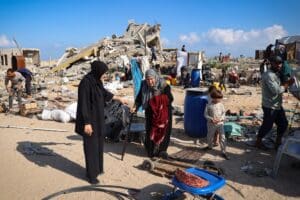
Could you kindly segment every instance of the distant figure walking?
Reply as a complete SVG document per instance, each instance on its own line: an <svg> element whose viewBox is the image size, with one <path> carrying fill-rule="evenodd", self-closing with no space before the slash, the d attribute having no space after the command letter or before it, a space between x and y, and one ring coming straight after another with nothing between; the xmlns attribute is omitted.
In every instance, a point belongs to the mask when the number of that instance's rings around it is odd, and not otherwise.
<svg viewBox="0 0 300 200"><path fill-rule="evenodd" d="M152 46L151 49L151 62L158 60L157 59L156 53L156 49L155 46Z"/></svg>
<svg viewBox="0 0 300 200"><path fill-rule="evenodd" d="M225 81L226 83L226 68L222 68L222 73L221 73L219 86L221 90L226 92L227 89L226 88Z"/></svg>

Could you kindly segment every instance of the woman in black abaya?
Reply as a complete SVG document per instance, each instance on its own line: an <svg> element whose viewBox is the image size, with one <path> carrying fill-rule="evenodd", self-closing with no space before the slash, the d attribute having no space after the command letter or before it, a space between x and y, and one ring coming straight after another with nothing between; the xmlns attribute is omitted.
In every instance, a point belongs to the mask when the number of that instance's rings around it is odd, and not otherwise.
<svg viewBox="0 0 300 200"><path fill-rule="evenodd" d="M76 133L80 134L83 138L84 153L85 157L86 169L86 175L88 179L91 184L95 184L99 183L97 176L103 172L103 152L104 130L104 103L113 99L118 100L122 103L126 103L123 99L116 97L111 93L104 88L101 79L102 75L107 72L108 68L106 64L100 61L94 61L91 65L91 72L84 77L81 81L79 85L78 92L78 100L76 122L75 129Z"/></svg>

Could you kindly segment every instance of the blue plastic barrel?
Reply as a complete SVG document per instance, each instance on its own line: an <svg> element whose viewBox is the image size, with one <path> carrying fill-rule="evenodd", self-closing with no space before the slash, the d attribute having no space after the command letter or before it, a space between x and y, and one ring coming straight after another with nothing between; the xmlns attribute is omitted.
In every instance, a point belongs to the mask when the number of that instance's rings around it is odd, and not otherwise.
<svg viewBox="0 0 300 200"><path fill-rule="evenodd" d="M205 116L204 118L204 113L207 102L208 102L207 97L208 91L207 89L199 88L191 88L186 90L186 94L184 104L184 125L185 133L191 137L202 138L207 136L207 122Z"/></svg>
<svg viewBox="0 0 300 200"><path fill-rule="evenodd" d="M193 69L191 73L191 86L194 87L199 87L201 78L200 79L201 75L201 70L199 69Z"/></svg>

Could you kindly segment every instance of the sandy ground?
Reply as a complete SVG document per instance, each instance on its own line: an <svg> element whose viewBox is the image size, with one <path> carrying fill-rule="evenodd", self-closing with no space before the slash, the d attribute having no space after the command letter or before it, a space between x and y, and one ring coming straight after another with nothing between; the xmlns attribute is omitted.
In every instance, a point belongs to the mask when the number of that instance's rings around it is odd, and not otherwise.
<svg viewBox="0 0 300 200"><path fill-rule="evenodd" d="M83 150L81 137L74 133L74 123L65 124L51 121L41 121L35 118L27 118L14 115L0 114L0 125L6 125L23 126L35 128L50 128L67 130L67 132L39 131L26 129L0 128L0 155L1 159L0 168L0 199L53 199L90 199L117 199L116 197L100 191L94 191L79 187L88 185L85 179L85 174ZM274 200L291 199L300 199L300 169L290 167L296 160L285 156L281 163L277 180L268 176L258 177L247 174L240 169L246 161L261 161L266 168L272 168L276 153L274 149L265 153L248 146L243 142L229 141L227 150L232 159L228 161L220 157L220 148L205 153L197 163L201 165L205 160L215 161L216 165L225 169L227 185L216 192L226 199L270 199ZM163 194L172 190L172 186L169 179L153 175L138 168L146 157L143 146L137 143L132 143L128 146L124 161L119 160L123 143L113 143L105 142L105 173L99 177L101 185L109 185L138 188L142 190L135 197L142 200L147 199L161 199ZM224 102L227 109L237 112L241 109L248 113L260 108L260 99L259 88L249 87L254 95L226 95ZM173 136L185 140L193 140L184 134L182 118L174 117L174 125ZM24 154L24 148L28 143L37 147L42 147L55 155L30 155ZM178 88L173 88L176 105L183 105L185 92ZM187 144L172 142L167 152L173 153L182 149ZM289 95L285 100L285 107L292 107L293 103L298 102ZM185 199L193 199L193 197L187 194ZM203 143L198 143L200 152ZM123 192L127 190L113 189Z"/></svg>

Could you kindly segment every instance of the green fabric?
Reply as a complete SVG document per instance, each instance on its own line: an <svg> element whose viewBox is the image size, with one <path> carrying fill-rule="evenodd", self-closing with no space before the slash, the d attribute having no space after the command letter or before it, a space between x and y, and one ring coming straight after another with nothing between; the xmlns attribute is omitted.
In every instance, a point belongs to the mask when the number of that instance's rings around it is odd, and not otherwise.
<svg viewBox="0 0 300 200"><path fill-rule="evenodd" d="M232 136L242 136L243 131L244 133L245 128L241 126L240 125L233 122L225 122L224 126L224 130L227 138L231 137Z"/></svg>
<svg viewBox="0 0 300 200"><path fill-rule="evenodd" d="M291 76L292 70L292 69L286 60L285 62L284 60L280 73L280 78L282 83L286 82Z"/></svg>

